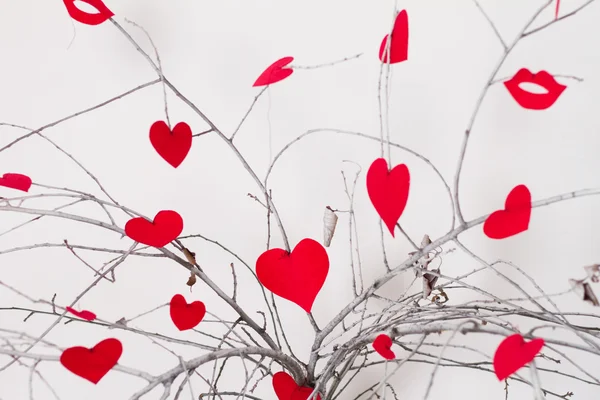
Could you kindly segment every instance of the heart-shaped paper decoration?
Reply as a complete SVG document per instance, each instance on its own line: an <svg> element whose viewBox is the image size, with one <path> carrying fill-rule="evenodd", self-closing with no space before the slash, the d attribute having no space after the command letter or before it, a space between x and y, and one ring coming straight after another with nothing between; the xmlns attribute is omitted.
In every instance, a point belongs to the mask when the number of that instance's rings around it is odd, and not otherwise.
<svg viewBox="0 0 600 400"><path fill-rule="evenodd" d="M205 315L206 309L204 304L199 301L195 301L189 304L188 304L183 296L178 294L171 299L170 306L170 315L173 322L177 328L181 331L192 329L200 323Z"/></svg>
<svg viewBox="0 0 600 400"><path fill-rule="evenodd" d="M0 186L2 186L27 192L30 188L32 184L32 180L28 176L20 174L14 173L5 173L0 179Z"/></svg>
<svg viewBox="0 0 600 400"><path fill-rule="evenodd" d="M78 317L88 321L92 321L96 319L96 315L93 313L87 310L78 311L72 308L67 306L65 309L69 312L73 314Z"/></svg>
<svg viewBox="0 0 600 400"><path fill-rule="evenodd" d="M393 343L391 338L385 334L380 334L374 341L372 345L375 351L381 355L381 356L387 360L391 360L395 358L395 353L391 349Z"/></svg>
<svg viewBox="0 0 600 400"><path fill-rule="evenodd" d="M150 139L151 143L159 155L166 161L175 168L179 166L187 156L192 144L192 132L190 126L183 122L179 122L171 131L165 121L157 121L150 127Z"/></svg>
<svg viewBox="0 0 600 400"><path fill-rule="evenodd" d="M394 229L396 224L403 212L407 203L410 183L410 175L407 166L403 164L398 165L389 172L386 160L382 157L373 162L368 171L366 179L368 193L371 201L374 207L388 228L394 238Z"/></svg>
<svg viewBox="0 0 600 400"><path fill-rule="evenodd" d="M515 235L528 229L531 212L531 195L528 188L524 185L518 185L512 189L506 199L504 210L499 210L492 213L486 220L483 226L484 233L490 238L495 239L503 239Z"/></svg>
<svg viewBox="0 0 600 400"><path fill-rule="evenodd" d="M125 228L126 235L135 241L146 245L160 248L165 246L179 236L183 229L183 221L181 217L177 212L169 210L164 210L157 213L152 223L141 217L133 218L126 223Z"/></svg>
<svg viewBox="0 0 600 400"><path fill-rule="evenodd" d="M64 351L60 358L60 362L66 369L79 376L95 384L97 384L117 363L123 351L122 344L118 339L111 338L102 341L90 349L81 346L69 348Z"/></svg>
<svg viewBox="0 0 600 400"><path fill-rule="evenodd" d="M115 15L113 12L107 8L105 4L100 0L79 0L82 2L89 4L98 10L98 13L89 13L80 9L74 4L76 0L63 0L69 14L73 19L79 22L90 25L99 25Z"/></svg>
<svg viewBox="0 0 600 400"><path fill-rule="evenodd" d="M273 377L272 383L275 392L279 400L307 400L314 389L307 387L300 387L290 375L284 372L277 372ZM312 399L321 400L319 393Z"/></svg>
<svg viewBox="0 0 600 400"><path fill-rule="evenodd" d="M407 60L408 56L408 45L409 35L408 18L406 10L402 10L396 17L394 24L389 51L390 59L389 64L395 64ZM388 36L387 34L382 41L379 52L379 58L383 63L387 63L388 58L385 53Z"/></svg>
<svg viewBox="0 0 600 400"><path fill-rule="evenodd" d="M329 260L325 248L318 242L307 238L298 243L291 253L279 248L268 250L259 256L256 263L256 273L260 282L269 290L275 294L298 305L307 312L311 312L314 301L325 281L329 270Z"/></svg>
<svg viewBox="0 0 600 400"><path fill-rule="evenodd" d="M533 360L543 347L545 343L543 339L539 338L534 339L529 342L525 342L523 337L519 334L514 334L504 339L500 344L495 353L493 361L494 370L497 377L500 381L505 379Z"/></svg>
<svg viewBox="0 0 600 400"><path fill-rule="evenodd" d="M268 67L264 71L257 79L253 85L253 87L264 86L272 84L280 81L288 77L293 73L293 69L289 68L284 68L287 64L291 63L294 59L293 57L284 57L275 62Z"/></svg>

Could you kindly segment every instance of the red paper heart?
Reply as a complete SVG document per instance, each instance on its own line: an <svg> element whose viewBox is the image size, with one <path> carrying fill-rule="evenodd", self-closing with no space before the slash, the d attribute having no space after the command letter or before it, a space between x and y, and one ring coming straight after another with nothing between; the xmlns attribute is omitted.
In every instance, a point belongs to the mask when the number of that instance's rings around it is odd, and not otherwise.
<svg viewBox="0 0 600 400"><path fill-rule="evenodd" d="M25 175L13 173L5 173L0 179L0 186L2 186L19 190L26 192L31 188L32 182L31 178Z"/></svg>
<svg viewBox="0 0 600 400"><path fill-rule="evenodd" d="M126 223L125 228L126 235L135 241L146 245L160 248L165 246L179 236L183 229L183 221L181 217L176 211L164 210L157 213L152 223L141 217L133 218Z"/></svg>
<svg viewBox="0 0 600 400"><path fill-rule="evenodd" d="M192 132L190 126L183 122L177 123L171 132L165 121L157 121L150 127L150 140L157 153L166 161L175 168L179 166L187 156L192 144Z"/></svg>
<svg viewBox="0 0 600 400"><path fill-rule="evenodd" d="M285 372L279 372L274 374L272 382L274 390L279 400L307 400L314 389L307 387L300 387L290 375ZM321 400L319 393L312 399Z"/></svg>
<svg viewBox="0 0 600 400"><path fill-rule="evenodd" d="M395 225L404 211L408 198L410 183L410 175L407 166L403 164L398 165L389 172L386 160L381 157L373 162L368 171L366 180L369 197L374 207L388 228L393 237Z"/></svg>
<svg viewBox="0 0 600 400"><path fill-rule="evenodd" d="M314 301L325 281L329 270L329 259L326 251L320 243L307 238L298 243L291 253L279 248L268 250L260 255L256 263L256 273L260 282L269 290L275 294L298 305L307 312L311 312Z"/></svg>
<svg viewBox="0 0 600 400"><path fill-rule="evenodd" d="M490 238L495 239L503 239L515 235L528 229L531 212L531 195L528 189L525 185L518 185L512 189L506 199L504 210L499 210L492 213L486 220L483 226L484 233Z"/></svg>
<svg viewBox="0 0 600 400"><path fill-rule="evenodd" d="M170 306L170 315L173 322L180 331L191 329L198 325L202 320L205 315L206 309L204 304L199 301L195 301L189 304L188 304L183 296L178 294L171 299Z"/></svg>
<svg viewBox="0 0 600 400"><path fill-rule="evenodd" d="M395 353L391 349L393 343L391 338L385 334L380 334L374 341L372 345L375 351L381 355L384 359L391 360L396 358Z"/></svg>
<svg viewBox="0 0 600 400"><path fill-rule="evenodd" d="M505 379L533 360L536 355L540 352L544 345L544 340L540 338L533 339L529 342L525 342L523 338L520 334L514 334L504 339L498 347L495 353L493 361L494 370L497 377L500 381Z"/></svg>
<svg viewBox="0 0 600 400"><path fill-rule="evenodd" d="M79 346L66 349L62 354L60 358L60 362L66 369L79 376L95 384L97 384L117 363L123 351L122 344L118 339L110 338L102 341L90 349Z"/></svg>
<svg viewBox="0 0 600 400"><path fill-rule="evenodd" d="M282 68L293 61L295 59L292 57L284 57L275 62L268 67L264 71L257 79L253 85L253 87L264 86L272 84L280 81L288 77L293 73L293 69L289 68Z"/></svg>
<svg viewBox="0 0 600 400"><path fill-rule="evenodd" d="M80 9L74 4L76 0L63 0L69 14L73 19L79 22L90 25L99 25L115 15L113 12L107 8L105 4L100 0L79 0L92 6L98 10L98 13L89 13Z"/></svg>
<svg viewBox="0 0 600 400"><path fill-rule="evenodd" d="M408 56L408 45L409 35L408 18L406 10L402 10L396 17L394 24L389 51L390 60L390 64L398 63L407 60ZM385 52L387 44L388 34L383 39L380 46L379 55L379 60L387 64L387 56Z"/></svg>
<svg viewBox="0 0 600 400"><path fill-rule="evenodd" d="M86 310L78 311L72 308L67 306L65 309L69 312L73 314L78 317L88 321L92 321L97 318L95 314L91 312Z"/></svg>

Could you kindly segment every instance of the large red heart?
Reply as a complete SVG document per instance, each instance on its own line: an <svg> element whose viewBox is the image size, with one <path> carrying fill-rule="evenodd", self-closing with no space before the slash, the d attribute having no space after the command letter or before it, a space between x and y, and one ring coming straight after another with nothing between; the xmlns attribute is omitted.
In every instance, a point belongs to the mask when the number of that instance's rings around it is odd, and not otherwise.
<svg viewBox="0 0 600 400"><path fill-rule="evenodd" d="M253 87L264 86L272 84L280 81L288 77L293 73L293 69L289 68L282 68L293 61L295 59L292 57L284 57L275 62L265 69L261 75L257 79L253 85Z"/></svg>
<svg viewBox="0 0 600 400"><path fill-rule="evenodd" d="M307 238L298 243L291 253L279 248L268 250L260 255L256 263L256 273L260 282L269 290L275 294L298 305L307 312L311 312L314 301L325 281L329 270L329 259L326 251L320 243Z"/></svg>
<svg viewBox="0 0 600 400"><path fill-rule="evenodd" d="M195 301L189 304L188 304L183 296L178 294L171 299L170 306L170 315L173 322L180 331L191 329L198 325L202 320L205 315L206 309L204 304L199 301Z"/></svg>
<svg viewBox="0 0 600 400"><path fill-rule="evenodd" d="M92 321L96 319L96 315L94 313L87 310L78 311L72 308L67 306L65 309L69 312L73 314L78 317L88 321Z"/></svg>
<svg viewBox="0 0 600 400"><path fill-rule="evenodd" d="M164 210L157 213L152 223L141 217L133 218L126 223L125 228L126 235L135 241L146 245L160 248L165 246L173 240L177 238L183 229L183 221L181 217L176 211Z"/></svg>
<svg viewBox="0 0 600 400"><path fill-rule="evenodd" d="M384 334L380 334L374 341L372 345L375 351L381 355L384 359L391 360L396 358L395 353L391 349L392 344L393 344L392 340L388 335Z"/></svg>
<svg viewBox="0 0 600 400"><path fill-rule="evenodd" d="M81 10L74 4L75 0L63 0L69 14L72 18L79 22L90 25L98 25L115 15L101 0L80 0L94 7L99 13L89 13Z"/></svg>
<svg viewBox="0 0 600 400"><path fill-rule="evenodd" d="M90 349L79 346L65 349L60 358L60 362L66 369L79 376L95 384L97 384L117 363L123 351L122 344L118 339L110 338L102 341Z"/></svg>
<svg viewBox="0 0 600 400"><path fill-rule="evenodd" d="M0 186L2 186L19 190L26 192L31 188L32 182L31 178L25 175L14 173L5 173L0 179Z"/></svg>
<svg viewBox="0 0 600 400"><path fill-rule="evenodd" d="M190 126L183 122L179 122L171 131L165 121L157 121L150 127L150 140L157 153L166 161L175 168L179 166L187 156L192 144L192 132Z"/></svg>
<svg viewBox="0 0 600 400"><path fill-rule="evenodd" d="M409 192L410 182L410 175L407 166L403 164L398 165L389 172L386 160L382 157L373 162L368 171L366 179L368 193L371 201L376 210L388 228L393 237L395 225L402 214L406 206Z"/></svg>
<svg viewBox="0 0 600 400"><path fill-rule="evenodd" d="M307 387L300 387L290 375L284 372L279 372L274 374L272 382L274 390L279 400L307 400L314 389ZM319 393L312 399L321 400Z"/></svg>
<svg viewBox="0 0 600 400"><path fill-rule="evenodd" d="M494 370L497 377L500 381L505 379L527 364L532 361L541 350L545 343L542 338L538 338L534 339L529 342L525 342L523 338L520 334L514 334L504 339L498 347L495 353L493 361Z"/></svg>
<svg viewBox="0 0 600 400"><path fill-rule="evenodd" d="M503 239L515 235L528 229L531 212L531 195L528 188L524 185L518 185L512 189L506 199L504 210L499 210L492 213L486 220L483 226L484 233L490 238L495 239Z"/></svg>
<svg viewBox="0 0 600 400"><path fill-rule="evenodd" d="M408 45L409 35L408 18L406 10L402 10L396 17L394 24L389 51L390 64L395 64L407 60L408 56ZM379 57L380 61L387 63L388 58L385 52L387 44L388 34L383 39L381 45L380 44Z"/></svg>

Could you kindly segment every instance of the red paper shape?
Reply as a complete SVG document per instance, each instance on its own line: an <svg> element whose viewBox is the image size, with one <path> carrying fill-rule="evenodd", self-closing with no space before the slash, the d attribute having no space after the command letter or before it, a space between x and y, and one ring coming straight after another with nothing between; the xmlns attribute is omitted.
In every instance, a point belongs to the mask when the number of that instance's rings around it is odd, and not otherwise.
<svg viewBox="0 0 600 400"><path fill-rule="evenodd" d="M192 144L192 132L190 126L183 122L177 123L171 132L165 121L157 121L150 127L150 140L157 153L166 161L175 168L179 166L187 156Z"/></svg>
<svg viewBox="0 0 600 400"><path fill-rule="evenodd" d="M177 328L181 331L192 329L200 323L204 317L206 312L205 305L199 301L195 301L189 304L186 302L185 298L181 294L177 294L171 299L170 306L170 315L173 322Z"/></svg>
<svg viewBox="0 0 600 400"><path fill-rule="evenodd" d="M263 73L259 76L253 85L253 87L266 86L280 81L288 77L293 73L293 69L289 68L283 68L295 59L292 57L285 57L278 60L265 69Z"/></svg>
<svg viewBox="0 0 600 400"><path fill-rule="evenodd" d="M520 106L526 109L535 110L544 110L552 106L567 87L560 84L547 72L542 70L535 74L531 72L526 68L522 68L510 79L503 83L511 95ZM520 83L531 83L536 84L547 90L547 93L533 93L520 88Z"/></svg>
<svg viewBox="0 0 600 400"><path fill-rule="evenodd" d="M300 387L290 375L285 372L277 372L273 377L272 382L274 390L279 400L307 400L314 389L307 387ZM318 394L312 399L321 400L320 394Z"/></svg>
<svg viewBox="0 0 600 400"><path fill-rule="evenodd" d="M381 334L377 336L372 345L375 351L381 355L381 356L387 360L395 359L395 353L391 349L392 344L393 344L392 340L387 334Z"/></svg>
<svg viewBox="0 0 600 400"><path fill-rule="evenodd" d="M390 64L393 64L405 61L408 57L408 47L409 33L408 18L406 10L402 10L396 17L394 24L389 51ZM388 36L386 34L381 43L379 51L379 58L381 62L386 63L388 59L385 53Z"/></svg>
<svg viewBox="0 0 600 400"><path fill-rule="evenodd" d="M497 378L501 381L508 377L533 360L536 355L541 351L545 343L542 338L538 338L534 339L529 342L525 342L523 337L519 334L514 334L504 339L500 344L495 353L493 361L494 370Z"/></svg>
<svg viewBox="0 0 600 400"><path fill-rule="evenodd" d="M0 186L2 186L19 190L26 192L31 188L32 182L31 178L25 175L14 173L5 173L0 179Z"/></svg>
<svg viewBox="0 0 600 400"><path fill-rule="evenodd" d="M141 217L133 218L126 223L125 228L126 235L135 241L150 246L159 248L165 246L179 236L183 229L183 221L181 217L177 212L169 210L164 210L157 213L152 223Z"/></svg>
<svg viewBox="0 0 600 400"><path fill-rule="evenodd" d="M484 223L483 228L485 235L493 239L503 239L520 233L528 229L531 212L531 195L528 188L524 185L518 185L512 189L506 199L504 210L499 210L494 212L488 217Z"/></svg>
<svg viewBox="0 0 600 400"><path fill-rule="evenodd" d="M87 310L78 311L72 308L67 306L65 309L69 312L73 314L78 317L88 321L92 321L96 319L96 315L94 313Z"/></svg>
<svg viewBox="0 0 600 400"><path fill-rule="evenodd" d="M327 277L329 266L329 260L325 248L319 243L311 239L306 238L298 243L291 253L279 248L268 250L261 254L256 261L256 273L260 282L271 292L298 305L307 312L311 312L312 306Z"/></svg>
<svg viewBox="0 0 600 400"><path fill-rule="evenodd" d="M75 4L75 0L63 0L69 14L76 21L89 25L99 25L115 15L101 0L79 0L94 7L99 12L92 14L79 9Z"/></svg>
<svg viewBox="0 0 600 400"><path fill-rule="evenodd" d="M558 19L560 4L560 0L556 0L555 16L555 20Z"/></svg>
<svg viewBox="0 0 600 400"><path fill-rule="evenodd" d="M122 344L118 339L110 338L100 342L90 349L79 346L66 349L62 354L60 360L61 364L68 370L75 374L95 384L97 384L117 363L123 351Z"/></svg>
<svg viewBox="0 0 600 400"><path fill-rule="evenodd" d="M410 175L407 166L403 164L398 165L389 172L387 162L384 158L379 158L372 163L367 173L366 181L369 197L374 207L388 228L394 238L394 229L396 224L403 212L407 203L410 184Z"/></svg>

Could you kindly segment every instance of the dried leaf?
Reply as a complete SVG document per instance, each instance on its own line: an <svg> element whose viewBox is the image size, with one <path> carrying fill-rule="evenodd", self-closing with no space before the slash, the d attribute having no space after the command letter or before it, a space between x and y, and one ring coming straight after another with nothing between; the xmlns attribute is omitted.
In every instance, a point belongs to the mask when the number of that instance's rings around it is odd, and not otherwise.
<svg viewBox="0 0 600 400"><path fill-rule="evenodd" d="M122 317L113 324L113 326L109 326L109 329L113 329L116 327L127 327L127 320L123 317Z"/></svg>
<svg viewBox="0 0 600 400"><path fill-rule="evenodd" d="M431 274L430 273L427 273L423 274L423 286L422 298L424 299L428 297L431 293L439 277ZM432 270L432 272L437 273L439 273L439 269L434 269L436 270Z"/></svg>
<svg viewBox="0 0 600 400"><path fill-rule="evenodd" d="M600 264L594 264L589 266L583 267L586 272L586 273L591 280L592 282L596 283L599 281L600 275Z"/></svg>
<svg viewBox="0 0 600 400"><path fill-rule="evenodd" d="M426 247L428 245L432 243L431 239L430 238L427 234L425 234L420 245L421 249Z"/></svg>
<svg viewBox="0 0 600 400"><path fill-rule="evenodd" d="M191 287L192 286L196 283L197 279L195 274L193 273L191 273L190 276L185 284Z"/></svg>
<svg viewBox="0 0 600 400"><path fill-rule="evenodd" d="M332 209L328 205L325 209L325 212L323 220L324 224L324 246L329 247L333 236L335 231L336 226L338 219L338 217Z"/></svg>
<svg viewBox="0 0 600 400"><path fill-rule="evenodd" d="M582 281L584 280L579 280L569 279L569 282L577 296L583 300L588 302L595 306L600 306L600 304L591 287L589 283Z"/></svg>
<svg viewBox="0 0 600 400"><path fill-rule="evenodd" d="M196 265L195 253L184 247L183 248L183 252L188 262L192 264L192 265Z"/></svg>

